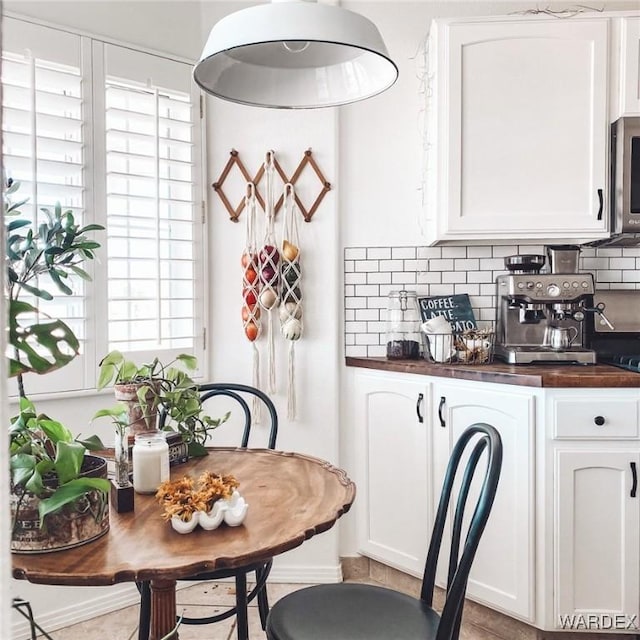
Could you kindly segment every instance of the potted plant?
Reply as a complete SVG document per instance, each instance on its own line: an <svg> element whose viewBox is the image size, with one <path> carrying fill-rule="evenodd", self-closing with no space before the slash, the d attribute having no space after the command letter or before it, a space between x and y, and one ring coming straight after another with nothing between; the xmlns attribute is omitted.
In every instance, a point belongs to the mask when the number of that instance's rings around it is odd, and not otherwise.
<svg viewBox="0 0 640 640"><path fill-rule="evenodd" d="M63 211L58 202L53 211L42 209L46 219L37 226L34 221L22 218L19 209L26 201L11 201L20 183L8 180L4 196L6 267L5 293L9 309L8 345L9 375L17 377L20 397L20 411L10 424L10 462L12 477L12 550L19 552L41 552L74 546L95 538L108 530L108 493L110 485L106 478L106 461L86 455L87 451L104 448L98 438L76 439L65 426L45 415L38 415L33 404L26 398L22 376L28 372L44 374L64 366L78 354L79 343L72 330L61 320L51 318L32 303L20 298L24 294L43 300L52 300L53 296L46 287L49 280L59 292L68 295L73 292L68 283L75 277L90 279L80 265L87 259L93 259L95 251L100 245L85 234L91 231L104 229L99 225L81 226L75 222L72 210Z"/></svg>
<svg viewBox="0 0 640 640"><path fill-rule="evenodd" d="M127 405L129 413L129 428L133 434L158 428L158 410L161 406L167 413L166 430L179 432L187 446L189 457L207 455L205 444L210 432L228 419L229 413L220 418L212 418L204 412L197 383L188 374L197 369L197 360L193 355L181 354L168 364L164 364L156 357L151 363L139 366L132 361L128 360L118 351L111 351L101 362L97 388L102 389L113 382L116 397ZM110 410L103 410L94 416L119 414L118 408Z"/></svg>

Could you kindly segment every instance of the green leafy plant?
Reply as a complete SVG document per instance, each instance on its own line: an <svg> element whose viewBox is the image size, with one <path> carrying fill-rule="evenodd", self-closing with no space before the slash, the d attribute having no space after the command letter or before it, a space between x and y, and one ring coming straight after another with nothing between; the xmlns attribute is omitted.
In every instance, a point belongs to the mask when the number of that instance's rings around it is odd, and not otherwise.
<svg viewBox="0 0 640 640"><path fill-rule="evenodd" d="M13 484L24 488L40 498L39 513L42 527L45 516L56 511L78 499L89 491L98 490L106 494L110 486L108 480L80 476L86 450L96 450L105 448L99 438L93 436L83 440L76 438L65 426L43 414L37 414L33 403L26 398L20 398L20 414L12 419L10 429L10 462ZM53 484L46 481L55 479Z"/></svg>
<svg viewBox="0 0 640 640"><path fill-rule="evenodd" d="M46 301L54 298L48 287L65 295L72 295L71 282L76 277L86 280L91 279L81 265L86 259L93 259L100 244L87 236L89 232L104 229L99 225L80 226L75 220L71 210L64 211L58 202L52 210L43 207L44 220L38 225L35 221L22 217L20 209L28 200L12 200L21 184L10 179L5 185L4 206L6 251L5 266L5 295L8 301L8 347L9 375L17 377L20 396L20 413L10 424L10 463L13 485L22 487L40 498L39 511L42 527L46 515L57 511L95 490L100 491L105 505L110 484L105 479L82 477L83 463L87 451L105 448L97 437L81 440L74 438L68 428L45 415L38 415L32 402L26 398L22 375L28 372L43 374L61 368L70 362L79 353L79 343L73 331L62 320L51 318L30 301L19 299L24 294ZM20 509L20 501L14 514L16 520Z"/></svg>
<svg viewBox="0 0 640 640"><path fill-rule="evenodd" d="M85 234L104 229L101 225L93 224L81 226L77 223L71 210L63 211L59 202L52 211L43 207L44 220L39 224L32 220L21 217L20 209L28 200L13 201L12 196L19 190L20 182L8 180L4 194L5 235L6 239L6 272L5 291L9 306L9 375L18 377L20 395L24 396L22 375L27 372L43 374L68 364L79 353L79 343L72 330L61 320L51 318L31 302L20 300L20 296L25 293L41 300L52 300L54 296L49 290L49 284L62 294L71 295L70 279L76 277L90 281L89 275L81 266L84 261L93 259L100 244Z"/></svg>
<svg viewBox="0 0 640 640"><path fill-rule="evenodd" d="M132 384L139 385L136 394L138 404L147 423L154 420L159 406L167 412L166 430L179 432L187 445L190 456L202 456L207 454L205 444L210 432L228 419L229 413L220 418L212 418L204 412L198 386L188 374L197 369L197 359L193 355L181 354L168 364L163 364L157 357L150 363L139 366L131 360L127 360L120 351L112 351L101 361L97 389L102 389L111 384ZM98 414L115 417L117 410L104 410Z"/></svg>

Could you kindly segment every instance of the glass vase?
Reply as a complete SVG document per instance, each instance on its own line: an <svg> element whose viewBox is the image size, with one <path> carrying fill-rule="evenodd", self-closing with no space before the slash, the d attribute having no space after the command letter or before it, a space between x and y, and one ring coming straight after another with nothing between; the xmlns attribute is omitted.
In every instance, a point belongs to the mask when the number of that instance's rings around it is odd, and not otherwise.
<svg viewBox="0 0 640 640"><path fill-rule="evenodd" d="M115 448L115 482L118 487L127 487L131 485L129 477L129 453L127 428L116 429Z"/></svg>

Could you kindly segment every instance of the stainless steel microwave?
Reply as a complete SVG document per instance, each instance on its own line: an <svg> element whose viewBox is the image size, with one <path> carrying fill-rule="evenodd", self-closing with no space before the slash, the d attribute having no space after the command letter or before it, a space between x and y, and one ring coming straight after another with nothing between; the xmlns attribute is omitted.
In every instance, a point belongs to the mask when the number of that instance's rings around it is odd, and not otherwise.
<svg viewBox="0 0 640 640"><path fill-rule="evenodd" d="M635 246L640 244L640 117L622 117L611 125L611 163L610 186L611 238L596 243L600 246Z"/></svg>

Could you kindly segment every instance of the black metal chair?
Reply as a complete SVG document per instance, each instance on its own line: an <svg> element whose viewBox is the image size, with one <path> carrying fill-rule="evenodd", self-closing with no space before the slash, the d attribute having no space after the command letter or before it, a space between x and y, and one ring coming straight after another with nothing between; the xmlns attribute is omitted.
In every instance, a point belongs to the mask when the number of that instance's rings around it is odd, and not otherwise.
<svg viewBox="0 0 640 640"><path fill-rule="evenodd" d="M233 569L226 569L202 573L181 579L188 581L198 581L221 580L227 578L235 578L236 600L235 606L216 615L200 618L180 617L181 624L194 625L202 625L215 623L236 615L237 619L237 640L248 640L247 606L252 600L257 599L259 613L262 626L265 630L269 608L266 584L272 565L272 559L265 563L259 563ZM244 428L240 447L245 448L249 445L252 423L252 415L249 403L242 394L258 398L267 409L269 425L268 449L275 449L278 427L278 417L275 407L269 397L257 388L241 384L231 383L211 383L198 386L203 403L210 398L217 396L225 396L233 399L242 409L244 416ZM141 595L138 640L148 640L150 628L150 610L151 598L149 582L136 583ZM247 591L247 574L255 572L256 583L251 591ZM160 418L160 427L164 426L166 414L161 411Z"/></svg>
<svg viewBox="0 0 640 640"><path fill-rule="evenodd" d="M495 428L487 424L477 423L469 427L462 435L454 447L447 469L426 562L420 598L416 598L388 589L371 585L347 583L314 586L297 591L283 598L274 605L268 617L266 631L268 640L458 640L468 577L477 548L494 500L502 464L502 442ZM461 482L454 514L446 599L441 616L432 607L437 562L456 473L464 450L475 439ZM486 448L488 452L487 468L479 495L466 534L463 539L462 521L472 479L480 458ZM464 540L461 554L460 541Z"/></svg>

